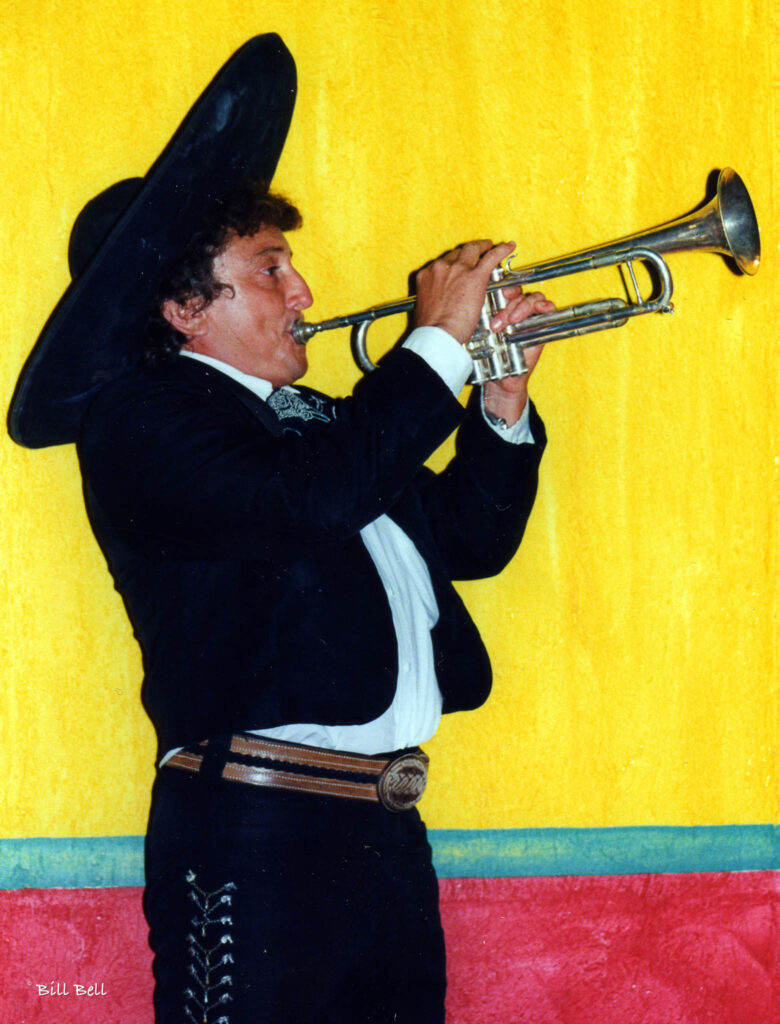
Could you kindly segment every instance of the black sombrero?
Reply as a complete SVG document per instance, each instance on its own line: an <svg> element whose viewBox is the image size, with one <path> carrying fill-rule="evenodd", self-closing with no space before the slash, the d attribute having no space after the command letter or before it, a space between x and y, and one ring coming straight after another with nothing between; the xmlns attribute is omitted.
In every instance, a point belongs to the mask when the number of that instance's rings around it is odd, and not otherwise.
<svg viewBox="0 0 780 1024"><path fill-rule="evenodd" d="M295 103L296 76L293 58L278 35L270 34L252 38L225 64L195 104L146 176L118 182L87 204L74 225L69 252L72 281L44 327L22 371L9 409L8 430L15 442L33 448L76 441L84 413L94 394L107 382L138 365L147 315L155 300L159 280L167 262L180 251L203 219L232 191L247 179L270 181L282 150Z"/></svg>

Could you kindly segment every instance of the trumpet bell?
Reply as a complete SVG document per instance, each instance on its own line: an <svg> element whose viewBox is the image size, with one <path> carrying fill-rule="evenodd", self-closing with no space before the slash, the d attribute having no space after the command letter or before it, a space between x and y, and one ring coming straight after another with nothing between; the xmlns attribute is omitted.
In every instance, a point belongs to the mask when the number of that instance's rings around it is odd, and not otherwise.
<svg viewBox="0 0 780 1024"><path fill-rule="evenodd" d="M739 175L732 168L723 168L718 177L716 195L706 206L690 214L650 229L625 236L557 258L521 267L511 266L511 256L505 267L509 275L516 275L518 281L536 282L552 276L563 276L574 267L579 268L586 257L595 261L639 247L663 254L692 250L718 253L733 258L741 272L752 276L757 272L760 262L760 239L757 219L747 188Z"/></svg>
<svg viewBox="0 0 780 1024"><path fill-rule="evenodd" d="M721 222L726 247L742 272L751 276L757 273L760 263L760 238L757 218L747 189L739 175L730 168L725 168L719 175L717 195L712 205L717 204L716 216Z"/></svg>

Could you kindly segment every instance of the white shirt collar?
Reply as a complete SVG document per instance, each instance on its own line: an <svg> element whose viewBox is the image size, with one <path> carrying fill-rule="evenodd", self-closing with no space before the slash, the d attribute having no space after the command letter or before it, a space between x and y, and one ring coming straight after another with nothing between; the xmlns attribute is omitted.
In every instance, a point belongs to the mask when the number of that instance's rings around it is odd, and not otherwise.
<svg viewBox="0 0 780 1024"><path fill-rule="evenodd" d="M200 361L230 377L246 387L262 400L266 401L274 389L272 384L267 380L248 374L221 360L203 354L181 349L180 355ZM296 393L296 389L285 385L284 388Z"/></svg>

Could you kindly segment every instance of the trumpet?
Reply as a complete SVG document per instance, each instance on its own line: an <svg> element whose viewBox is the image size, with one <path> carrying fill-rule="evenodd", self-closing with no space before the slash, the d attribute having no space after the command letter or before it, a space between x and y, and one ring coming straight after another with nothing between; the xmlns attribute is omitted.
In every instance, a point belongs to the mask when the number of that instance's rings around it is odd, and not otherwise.
<svg viewBox="0 0 780 1024"><path fill-rule="evenodd" d="M741 272L753 276L760 264L760 241L757 221L747 188L736 171L726 167L719 173L716 195L709 204L694 213L635 234L618 238L608 243L535 264L513 267L511 255L493 272L477 328L465 346L474 363L469 382L475 384L528 373L522 350L530 346L622 326L634 317L654 312L671 313L673 284L670 269L662 254L691 250L714 252L732 258ZM514 285L525 286L602 267L625 265L633 294L572 305L548 314L536 315L496 333L490 329L490 321L506 303L501 290ZM413 310L416 298L412 296L316 323L298 320L291 331L297 343L304 344L318 332L347 327L353 328L352 354L361 370L368 373L376 367L367 354L366 339L367 329L374 320ZM643 299L635 276L634 262L646 263L658 279L655 293Z"/></svg>

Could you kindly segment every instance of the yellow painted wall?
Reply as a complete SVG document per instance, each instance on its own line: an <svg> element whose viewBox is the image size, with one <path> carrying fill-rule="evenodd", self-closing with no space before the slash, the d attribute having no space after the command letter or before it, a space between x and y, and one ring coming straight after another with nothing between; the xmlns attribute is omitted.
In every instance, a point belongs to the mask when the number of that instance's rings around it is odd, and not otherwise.
<svg viewBox="0 0 780 1024"><path fill-rule="evenodd" d="M776 342L778 5L774 0L650 1L596 8L587 0L527 4L494 0L289 2L39 0L25 4L0 2L2 290L1 405L7 406L17 374L43 322L67 283L66 246L70 225L84 201L108 183L146 170L200 90L234 49L255 32L279 31L297 59L299 103L276 182L305 209L306 223L295 242L296 258L317 296L313 319L403 295L409 270L467 237L514 238L525 262L555 255L677 217L702 201L711 169L732 165L747 179L763 230L764 261L756 279L737 278L719 257L694 253L673 258L677 314L640 319L621 331L549 347L534 379L534 395L550 429L540 494L523 550L500 579L462 588L494 655L495 695L482 711L449 719L429 746L435 768L425 816L437 828L749 823L777 821L778 531L778 350ZM0 439L3 711L0 719L1 835L118 835L143 831L154 742L139 705L140 659L82 508L74 449L27 452ZM311 384L344 393L356 379L344 339L331 333L311 345ZM620 288L613 275L590 286L560 281L548 291L558 302Z"/></svg>

